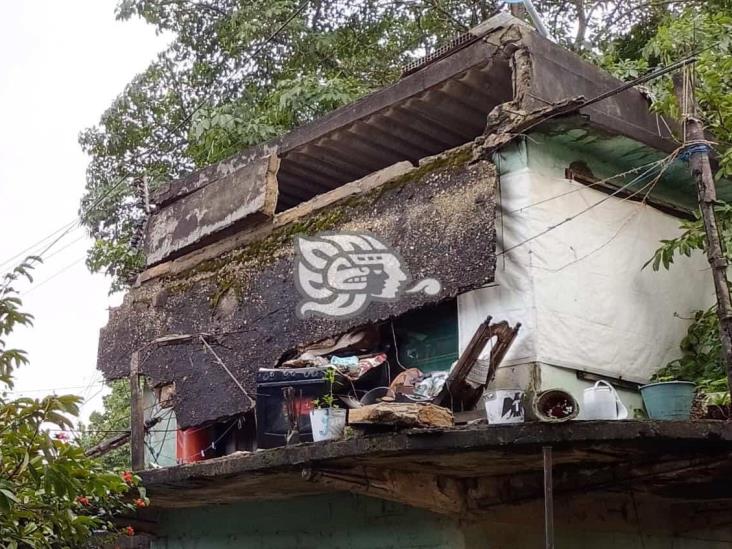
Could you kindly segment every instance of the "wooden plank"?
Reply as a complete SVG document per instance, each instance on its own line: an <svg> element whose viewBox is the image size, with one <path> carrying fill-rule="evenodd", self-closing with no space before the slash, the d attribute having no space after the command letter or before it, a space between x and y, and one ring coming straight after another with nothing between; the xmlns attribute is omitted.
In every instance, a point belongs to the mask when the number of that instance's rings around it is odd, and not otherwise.
<svg viewBox="0 0 732 549"><path fill-rule="evenodd" d="M274 215L278 192L276 176L279 159L273 154L255 159L228 175L163 208L151 216L147 226L144 251L148 265L156 264L167 258L180 254L205 240L209 241L227 231L237 231L248 225L253 225L269 219Z"/></svg>
<svg viewBox="0 0 732 549"><path fill-rule="evenodd" d="M411 403L392 403L384 402L348 410L348 424L391 425L401 427L450 427L454 425L453 413L445 408L431 404Z"/></svg>
<svg viewBox="0 0 732 549"><path fill-rule="evenodd" d="M131 398L130 427L131 461L133 470L139 471L144 469L144 444L145 430L143 401L140 383L139 366L139 350L132 353L130 364L130 382Z"/></svg>
<svg viewBox="0 0 732 549"><path fill-rule="evenodd" d="M106 439L91 447L85 451L86 456L92 458L99 457L107 453L128 443L130 439L130 432L124 432ZM145 429L146 431L161 421L161 417L155 417L145 422Z"/></svg>
<svg viewBox="0 0 732 549"><path fill-rule="evenodd" d="M521 324L517 323L513 328L505 321L493 324L489 315L486 320L479 326L458 361L452 369L443 389L434 402L440 405L448 405L455 411L467 411L475 408L485 388L490 382L494 376L497 368L516 337ZM495 336L497 342L492 346L489 358L487 371L478 373L476 369L476 362L486 346Z"/></svg>

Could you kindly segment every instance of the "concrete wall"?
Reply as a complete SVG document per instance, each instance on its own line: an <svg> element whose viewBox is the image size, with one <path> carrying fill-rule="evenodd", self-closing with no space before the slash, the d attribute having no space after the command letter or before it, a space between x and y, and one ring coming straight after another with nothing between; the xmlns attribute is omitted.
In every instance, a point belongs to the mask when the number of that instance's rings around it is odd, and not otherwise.
<svg viewBox="0 0 732 549"><path fill-rule="evenodd" d="M462 533L455 522L449 519L394 503L350 495L302 497L295 500L248 503L177 511L166 514L161 522L162 536L152 544L152 549L226 549L231 548L262 549L313 549L317 548L346 549L385 549L389 548L420 549L440 548L459 549L465 547Z"/></svg>
<svg viewBox="0 0 732 549"><path fill-rule="evenodd" d="M679 345L694 311L708 307L712 302L712 287L705 260L700 253L677 259L671 270L657 272L642 267L660 245L659 240L678 236L680 220L644 204L617 198L565 178L564 169L574 161L586 162L599 179L628 170L628 166L616 166L545 138L529 140L500 151L495 160L500 169L500 204L497 216L498 250L495 284L458 296L460 351L464 349L478 324L489 314L496 319L524 325L496 378L495 388L531 387L538 390L559 387L571 390L579 398L589 383L578 380L574 372L579 370L644 383L658 369L680 355ZM640 398L634 392L622 392L631 416L640 406ZM653 172L643 182L652 180Z"/></svg>
<svg viewBox="0 0 732 549"><path fill-rule="evenodd" d="M164 514L160 523L160 535L152 544L152 549L313 549L318 548L345 549L509 549L542 547L544 539L541 502L515 511L496 508L496 520L489 517L482 521L469 524L398 504L349 494L297 498L293 500L245 503L172 511ZM672 534L674 521L665 509L639 502L636 512L628 501L617 503L598 495L573 505L563 502L556 510L556 546L565 549L617 549L718 549L731 546L732 538L729 531L695 531L677 535ZM668 529L668 533L659 532L659 527Z"/></svg>

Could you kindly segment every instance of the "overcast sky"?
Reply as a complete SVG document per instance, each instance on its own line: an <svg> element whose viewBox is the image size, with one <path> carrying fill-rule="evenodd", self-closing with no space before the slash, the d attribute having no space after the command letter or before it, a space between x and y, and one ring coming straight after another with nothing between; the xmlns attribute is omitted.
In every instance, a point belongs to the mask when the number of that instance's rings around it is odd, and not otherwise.
<svg viewBox="0 0 732 549"><path fill-rule="evenodd" d="M154 28L141 21L116 22L114 12L117 0L27 0L1 3L0 30L0 272L7 272L6 260L75 218L83 189L87 159L76 142L80 130L96 123L104 110L135 74L140 73L171 38L155 35ZM101 376L95 369L98 329L106 323L108 306L120 301L120 297L108 297L109 282L102 276L89 274L82 259L89 243L83 230L77 228L53 248L46 263L35 270L36 286L23 296L25 310L36 316L35 327L18 333L10 343L29 352L32 364L19 371L15 390L30 396L43 396L42 390L55 389L60 393L77 393L89 399L82 415L101 405Z"/></svg>

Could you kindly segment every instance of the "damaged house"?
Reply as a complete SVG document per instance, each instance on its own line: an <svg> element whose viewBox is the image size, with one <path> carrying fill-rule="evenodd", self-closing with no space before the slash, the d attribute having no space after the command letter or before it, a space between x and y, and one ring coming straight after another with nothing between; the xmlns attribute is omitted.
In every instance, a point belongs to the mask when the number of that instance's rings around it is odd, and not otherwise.
<svg viewBox="0 0 732 549"><path fill-rule="evenodd" d="M153 547L536 547L555 536L559 547L724 547L732 543L731 429L725 422L645 421L639 387L676 355L691 313L712 304L711 278L702 256L686 258L672 271L657 273L641 267L695 208L695 193L668 121L650 111L648 99L632 88L590 103L623 83L543 38L518 19L499 14L407 70L399 82L274 140L159 188L145 230L146 267L100 334L98 366L107 379L131 378L133 392L132 453L154 505L140 514L135 529L149 533ZM581 408L577 421L529 421L506 424L486 421L482 393L489 399L508 391L525 401L557 388L578 401L599 381L613 385L621 402L617 420L590 421ZM353 425L341 439L313 443L307 413L314 401L332 393L334 384ZM341 285L370 289L344 297L324 291L317 264L343 251L357 255ZM364 419L364 405L400 401L395 389L413 396L403 408L417 413L400 424ZM322 364L343 366L329 388ZM732 188L721 182L719 194L732 200ZM385 299L391 283L403 289ZM433 404L414 404L417 394Z"/></svg>

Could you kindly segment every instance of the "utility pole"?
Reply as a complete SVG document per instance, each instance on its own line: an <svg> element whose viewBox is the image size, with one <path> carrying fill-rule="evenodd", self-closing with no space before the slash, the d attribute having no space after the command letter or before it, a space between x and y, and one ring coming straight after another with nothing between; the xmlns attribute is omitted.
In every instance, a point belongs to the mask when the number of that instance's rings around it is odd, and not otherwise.
<svg viewBox="0 0 732 549"><path fill-rule="evenodd" d="M697 116L698 107L695 100L692 67L686 66L681 72L674 75L674 89L682 115L682 121L684 129L684 141L687 153L690 153L689 162L690 171L696 186L699 205L704 224L706 239L706 252L713 276L717 303L717 312L722 350L727 369L728 388L732 391L732 305L727 277L727 261L724 255L714 210L717 201L715 184L708 153L709 147L705 137L703 125Z"/></svg>

